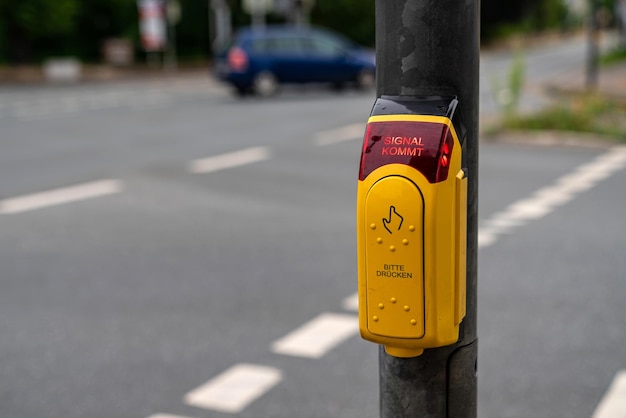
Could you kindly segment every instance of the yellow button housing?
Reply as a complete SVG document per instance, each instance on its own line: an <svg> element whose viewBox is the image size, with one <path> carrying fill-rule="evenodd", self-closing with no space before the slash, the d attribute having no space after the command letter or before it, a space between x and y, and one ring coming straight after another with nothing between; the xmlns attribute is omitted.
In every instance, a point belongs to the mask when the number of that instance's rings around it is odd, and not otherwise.
<svg viewBox="0 0 626 418"><path fill-rule="evenodd" d="M424 349L447 346L458 341L461 322L466 314L467 176L462 167L462 147L451 120L447 118L424 115L403 115L370 116L370 124L378 124L366 131L357 194L357 237L360 333L363 338L384 345L388 354L398 357L413 357L421 355ZM402 122L403 135L395 134L395 122Z"/></svg>
<svg viewBox="0 0 626 418"><path fill-rule="evenodd" d="M367 326L370 332L377 335L400 338L421 338L424 334L424 298L423 227L424 202L421 194L416 185L406 178L398 176L390 176L382 179L373 185L367 194L365 208L365 222L370 225L365 234L367 266Z"/></svg>

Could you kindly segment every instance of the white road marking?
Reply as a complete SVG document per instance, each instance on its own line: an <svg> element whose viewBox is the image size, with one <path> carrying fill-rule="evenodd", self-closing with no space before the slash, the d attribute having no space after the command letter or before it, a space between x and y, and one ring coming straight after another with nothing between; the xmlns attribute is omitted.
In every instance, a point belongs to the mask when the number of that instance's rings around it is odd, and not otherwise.
<svg viewBox="0 0 626 418"><path fill-rule="evenodd" d="M357 292L345 298L342 302L342 306L344 310L351 311L358 311L358 292Z"/></svg>
<svg viewBox="0 0 626 418"><path fill-rule="evenodd" d="M299 357L316 358L320 358L333 348L348 338L358 333L358 320L357 316L342 314L324 313L315 318L272 344L271 348L273 352L281 354Z"/></svg>
<svg viewBox="0 0 626 418"><path fill-rule="evenodd" d="M193 173L208 173L249 164L269 159L270 155L269 149L266 147L253 147L242 150L203 159L194 160L189 163L189 171Z"/></svg>
<svg viewBox="0 0 626 418"><path fill-rule="evenodd" d="M315 144L319 146L326 146L355 139L359 139L363 137L365 130L365 123L357 123L348 125L334 129L320 132L315 135Z"/></svg>
<svg viewBox="0 0 626 418"><path fill-rule="evenodd" d="M517 201L501 212L496 214L479 228L478 235L478 248L489 246L496 242L499 236L510 232L515 228L523 225L530 221L538 219L550 213L558 207L567 203L580 194L594 187L601 181L609 177L616 172L626 167L626 146L617 146L612 148L606 153L599 156L590 162L582 165L572 172L558 179L554 184L538 190L528 198Z"/></svg>
<svg viewBox="0 0 626 418"><path fill-rule="evenodd" d="M122 182L118 180L102 180L100 181L92 182L59 189L12 198L0 201L0 214L14 214L43 208L51 206L65 204L88 199L117 193L122 190Z"/></svg>
<svg viewBox="0 0 626 418"><path fill-rule="evenodd" d="M282 372L275 368L249 364L240 364L232 367L201 386L185 395L185 403L194 407L230 413L239 413L255 400L263 395L282 380Z"/></svg>
<svg viewBox="0 0 626 418"><path fill-rule="evenodd" d="M593 414L592 418L626 418L626 369L617 373L609 389L601 401Z"/></svg>

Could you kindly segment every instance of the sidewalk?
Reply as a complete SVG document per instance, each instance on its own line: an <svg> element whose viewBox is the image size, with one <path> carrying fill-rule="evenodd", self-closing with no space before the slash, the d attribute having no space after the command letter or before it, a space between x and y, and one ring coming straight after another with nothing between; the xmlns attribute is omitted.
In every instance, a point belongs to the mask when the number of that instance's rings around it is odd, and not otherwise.
<svg viewBox="0 0 626 418"><path fill-rule="evenodd" d="M626 101L626 62L621 62L607 67L600 67L598 70L598 82L597 89L598 93L613 98ZM558 94L561 93L568 94L581 92L585 91L586 83L585 69L581 69L572 73L560 80L556 83L545 86L548 90Z"/></svg>
<svg viewBox="0 0 626 418"><path fill-rule="evenodd" d="M175 70L171 70L160 68L149 68L145 66L138 65L130 67L118 67L103 65L83 65L79 79L70 83L79 83L104 82L122 80L165 79L171 79L185 77L203 77L208 78L209 72L208 64L198 64L181 66ZM23 85L50 84L63 84L63 82L57 82L46 80L42 66L18 66L14 67L0 67L0 85L4 85L19 84Z"/></svg>
<svg viewBox="0 0 626 418"><path fill-rule="evenodd" d="M566 145L580 147L603 148L615 146L615 138L603 136L602 134L572 131L548 130L508 130L494 135L481 135L481 140L492 142L509 142L550 146L554 145ZM598 74L597 93L602 96L610 98L622 103L626 103L626 62L621 62L607 67L599 67ZM586 80L585 69L572 71L556 81L543 86L544 94L554 104L572 99L574 95L586 93ZM481 127L490 125L488 123L481 123ZM622 117L626 120L626 114Z"/></svg>

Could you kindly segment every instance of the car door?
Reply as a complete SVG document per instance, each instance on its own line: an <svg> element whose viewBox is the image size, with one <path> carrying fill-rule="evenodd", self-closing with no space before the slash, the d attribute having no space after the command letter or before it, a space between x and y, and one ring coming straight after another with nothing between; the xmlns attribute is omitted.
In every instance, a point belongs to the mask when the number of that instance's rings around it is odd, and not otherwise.
<svg viewBox="0 0 626 418"><path fill-rule="evenodd" d="M308 71L312 81L329 82L338 82L351 80L353 71L348 62L348 57L346 49L344 45L331 37L313 33L306 38L306 46L308 61Z"/></svg>
<svg viewBox="0 0 626 418"><path fill-rule="evenodd" d="M301 38L302 37L281 35L282 36L275 36L271 38L271 66L270 70L277 76L280 81L285 82L300 82L307 81L308 74L306 70L307 66L307 58L304 45Z"/></svg>

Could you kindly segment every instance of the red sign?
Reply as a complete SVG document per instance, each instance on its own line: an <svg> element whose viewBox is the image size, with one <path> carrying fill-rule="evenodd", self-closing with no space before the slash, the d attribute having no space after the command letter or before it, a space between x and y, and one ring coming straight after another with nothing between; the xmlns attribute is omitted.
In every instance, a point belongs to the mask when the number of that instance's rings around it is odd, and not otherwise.
<svg viewBox="0 0 626 418"><path fill-rule="evenodd" d="M165 0L138 0L138 5L140 24L141 41L143 46L146 51L160 51L165 49L166 43Z"/></svg>
<svg viewBox="0 0 626 418"><path fill-rule="evenodd" d="M363 144L359 177L363 181L371 172L382 166L396 163L410 166L418 170L427 178L430 183L434 183L445 180L448 174L448 167L454 141L448 126L442 123L403 121L392 121L388 122L372 122L368 124Z"/></svg>

